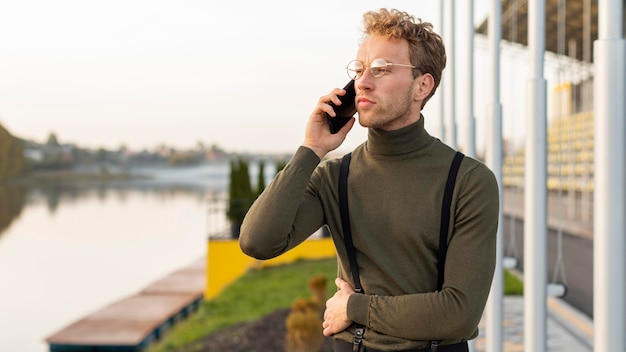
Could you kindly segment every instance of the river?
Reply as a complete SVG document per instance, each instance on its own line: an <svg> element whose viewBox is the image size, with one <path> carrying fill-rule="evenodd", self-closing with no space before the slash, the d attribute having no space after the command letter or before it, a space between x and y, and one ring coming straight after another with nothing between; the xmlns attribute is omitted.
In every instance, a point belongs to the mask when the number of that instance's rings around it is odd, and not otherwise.
<svg viewBox="0 0 626 352"><path fill-rule="evenodd" d="M83 184L77 185L36 187L5 192L0 211L0 351L41 352L48 350L45 338L76 320L121 298L137 292L152 282L204 256L208 235L227 227L223 202L228 185L228 163L224 162L197 167L170 169L140 169L141 174L151 174L153 178L102 184Z"/></svg>

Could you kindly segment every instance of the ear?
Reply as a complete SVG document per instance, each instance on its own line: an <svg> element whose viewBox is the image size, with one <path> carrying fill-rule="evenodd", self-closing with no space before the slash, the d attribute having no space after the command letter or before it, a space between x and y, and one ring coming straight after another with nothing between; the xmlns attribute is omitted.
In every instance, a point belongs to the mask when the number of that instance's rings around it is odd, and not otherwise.
<svg viewBox="0 0 626 352"><path fill-rule="evenodd" d="M417 101L424 101L430 94L434 88L434 80L433 76L429 73L425 73L415 79L414 99Z"/></svg>

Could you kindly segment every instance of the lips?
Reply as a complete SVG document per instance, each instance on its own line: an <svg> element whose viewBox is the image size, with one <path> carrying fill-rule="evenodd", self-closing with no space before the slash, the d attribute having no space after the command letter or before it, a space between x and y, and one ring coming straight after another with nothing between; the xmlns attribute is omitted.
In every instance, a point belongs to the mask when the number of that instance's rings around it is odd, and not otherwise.
<svg viewBox="0 0 626 352"><path fill-rule="evenodd" d="M368 99L363 97L359 97L357 100L357 104L360 106L370 106L374 104L372 101Z"/></svg>

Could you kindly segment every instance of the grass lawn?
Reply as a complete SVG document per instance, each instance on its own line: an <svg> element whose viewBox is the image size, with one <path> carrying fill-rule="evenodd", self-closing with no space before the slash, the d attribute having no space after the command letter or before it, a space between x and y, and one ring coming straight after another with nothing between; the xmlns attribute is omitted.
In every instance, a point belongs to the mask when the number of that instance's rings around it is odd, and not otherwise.
<svg viewBox="0 0 626 352"><path fill-rule="evenodd" d="M327 296L330 297L335 291L334 281L337 271L335 258L319 260L308 260L298 261L291 264L252 270L222 291L220 295L209 301L202 303L198 311L185 320L176 324L160 342L147 350L151 352L174 351L186 345L221 329L242 322L253 321L278 309L290 307L295 300L301 298L309 298L311 294L308 288L308 282L311 277L321 274L327 278ZM505 295L522 295L523 283L512 273L505 271Z"/></svg>
<svg viewBox="0 0 626 352"><path fill-rule="evenodd" d="M334 280L337 274L336 258L331 259L298 261L291 264L252 270L222 291L220 295L209 301L203 302L198 311L185 320L175 326L160 343L150 348L149 352L173 351L191 342L206 336L220 329L242 322L255 320L278 309L289 307L297 298L307 298L311 296L308 286L308 281L312 276L323 275L327 278L327 286L328 296L332 295L336 289L334 285Z"/></svg>

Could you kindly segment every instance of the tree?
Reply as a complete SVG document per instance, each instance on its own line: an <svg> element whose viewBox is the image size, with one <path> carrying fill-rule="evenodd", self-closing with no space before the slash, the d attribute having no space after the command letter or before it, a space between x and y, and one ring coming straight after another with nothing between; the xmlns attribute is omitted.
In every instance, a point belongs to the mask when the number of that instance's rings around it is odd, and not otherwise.
<svg viewBox="0 0 626 352"><path fill-rule="evenodd" d="M259 161L259 173L257 179L256 189L253 189L250 181L249 162L242 158L235 160L231 160L230 166L229 203L227 212L227 216L231 223L232 237L236 239L239 235L240 228L244 218L252 204L265 188L264 171L264 161Z"/></svg>
<svg viewBox="0 0 626 352"><path fill-rule="evenodd" d="M0 124L0 184L4 183L10 179L20 175L24 169L24 159L21 141L16 138L6 129Z"/></svg>
<svg viewBox="0 0 626 352"><path fill-rule="evenodd" d="M50 147L59 147L60 145L60 143L58 141L58 139L55 133L50 133L46 145Z"/></svg>
<svg viewBox="0 0 626 352"><path fill-rule="evenodd" d="M248 162L240 157L238 160L231 160L230 167L229 204L227 212L227 216L231 223L232 235L233 238L238 237L241 225L246 214L256 197L251 186L248 166Z"/></svg>
<svg viewBox="0 0 626 352"><path fill-rule="evenodd" d="M285 167L287 163L287 161L283 160L276 162L276 173L277 173L283 170Z"/></svg>
<svg viewBox="0 0 626 352"><path fill-rule="evenodd" d="M260 162L259 160L259 170L257 180L257 186L256 195L257 197L262 193L266 186L265 184L265 180L264 169L265 163L262 159Z"/></svg>

